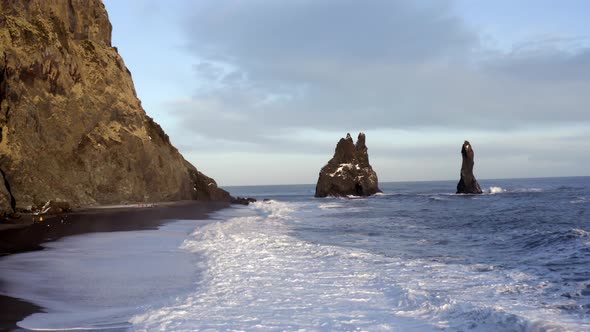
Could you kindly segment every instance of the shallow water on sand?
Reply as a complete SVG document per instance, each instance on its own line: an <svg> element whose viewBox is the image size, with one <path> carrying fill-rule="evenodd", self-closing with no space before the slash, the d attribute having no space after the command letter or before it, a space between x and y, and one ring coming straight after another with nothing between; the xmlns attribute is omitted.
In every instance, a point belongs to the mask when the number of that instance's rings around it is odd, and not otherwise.
<svg viewBox="0 0 590 332"><path fill-rule="evenodd" d="M195 280L199 278L201 272L199 264L202 260L197 254L187 252L179 248L186 237L202 222L194 221L179 221L162 226L157 230L99 233L71 236L55 242L46 243L46 250L8 256L0 259L0 266L3 294L25 299L46 308L47 313L37 313L20 322L19 326L30 329L43 329L47 330L88 328L95 329L125 329L130 327L129 318L144 311L148 305L162 305L191 290Z"/></svg>
<svg viewBox="0 0 590 332"><path fill-rule="evenodd" d="M454 194L454 182L382 183L383 194L369 198L337 199L313 199L313 186L229 187L234 195L272 199L245 207L236 207L217 212L213 222L201 226L185 221L169 224L156 231L84 235L53 243L50 250L9 257L0 261L3 280L23 279L23 285L12 284L12 291L49 309L48 314L37 314L20 323L25 327L114 327L143 331L249 330L488 331L590 331L590 178L573 178L502 180L479 181L488 193L477 196ZM5 274L7 261L11 263L9 270L17 274Z"/></svg>

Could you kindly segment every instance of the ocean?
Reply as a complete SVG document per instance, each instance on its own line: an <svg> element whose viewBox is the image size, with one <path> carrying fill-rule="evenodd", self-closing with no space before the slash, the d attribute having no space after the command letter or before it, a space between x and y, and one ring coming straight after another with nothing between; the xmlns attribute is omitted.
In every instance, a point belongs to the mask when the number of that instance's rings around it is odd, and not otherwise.
<svg viewBox="0 0 590 332"><path fill-rule="evenodd" d="M22 298L45 307L47 312L31 315L18 324L28 329L98 329L114 331L519 331L590 331L590 177L532 179L481 180L484 195L455 195L456 181L391 183L381 183L382 194L367 198L314 198L314 185L231 187L227 189L234 195L258 198L258 202L247 206L236 206L216 212L207 222L180 220L168 223L156 230L88 234L69 237L47 244L48 250L13 255L0 259L2 293Z"/></svg>

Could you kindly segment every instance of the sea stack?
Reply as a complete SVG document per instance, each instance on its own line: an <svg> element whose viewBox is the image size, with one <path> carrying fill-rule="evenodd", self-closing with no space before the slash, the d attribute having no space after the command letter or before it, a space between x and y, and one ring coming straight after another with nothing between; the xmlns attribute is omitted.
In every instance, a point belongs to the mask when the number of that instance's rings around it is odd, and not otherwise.
<svg viewBox="0 0 590 332"><path fill-rule="evenodd" d="M156 122L146 114L136 94L131 74L117 50L111 43L111 24L102 0L53 1L37 0L0 1L0 177L0 213L4 214L44 204L48 201L69 202L74 206L184 200L230 200L229 194L217 187L216 182L199 171L185 159L171 143L168 136Z"/></svg>
<svg viewBox="0 0 590 332"><path fill-rule="evenodd" d="M369 163L368 150L365 143L366 138L364 133L359 133L356 145L355 145L349 133L345 138L341 138L336 147L333 158L321 169L316 187L315 197L325 197L329 196L340 197L351 195L358 196L369 196L379 192L377 175Z"/></svg>
<svg viewBox="0 0 590 332"><path fill-rule="evenodd" d="M457 185L457 194L481 194L482 192L480 186L475 178L473 174L474 158L474 152L472 147L469 141L465 141L462 147L461 153L462 155L462 165L460 175L461 177L459 182Z"/></svg>

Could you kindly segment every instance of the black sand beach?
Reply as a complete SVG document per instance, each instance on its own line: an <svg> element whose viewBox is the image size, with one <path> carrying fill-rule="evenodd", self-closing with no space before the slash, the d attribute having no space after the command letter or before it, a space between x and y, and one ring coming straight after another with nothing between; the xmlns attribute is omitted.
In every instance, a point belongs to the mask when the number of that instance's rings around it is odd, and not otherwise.
<svg viewBox="0 0 590 332"><path fill-rule="evenodd" d="M97 232L106 232L129 231L157 229L161 225L169 221L178 219L193 220L203 220L208 218L209 214L230 205L224 202L209 202L187 201L181 202L159 204L151 207L131 206L96 208L49 217L42 222L29 225L3 226L0 230L0 254L4 256L10 254L43 249L42 243L57 240L66 236ZM25 301L0 294L0 331L23 331L15 324L25 317L34 313L42 311L41 307ZM0 292L2 285L0 280Z"/></svg>

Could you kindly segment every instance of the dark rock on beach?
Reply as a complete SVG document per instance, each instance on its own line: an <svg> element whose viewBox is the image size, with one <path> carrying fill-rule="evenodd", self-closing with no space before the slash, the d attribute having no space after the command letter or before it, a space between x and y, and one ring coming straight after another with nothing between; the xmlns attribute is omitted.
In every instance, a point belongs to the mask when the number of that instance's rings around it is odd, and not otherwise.
<svg viewBox="0 0 590 332"><path fill-rule="evenodd" d="M459 182L457 185L457 194L481 194L482 192L480 186L475 178L473 174L474 160L474 153L473 148L469 142L470 141L465 141L463 145L461 150L462 158L461 177Z"/></svg>
<svg viewBox="0 0 590 332"><path fill-rule="evenodd" d="M3 177L0 181L0 215L30 206L43 206L47 201L68 202L74 207L107 204L188 200L230 200L229 194L218 187L215 181L199 171L185 159L171 143L168 136L157 123L145 113L135 91L131 74L117 50L111 43L111 25L102 0L58 1L34 0L0 1L0 170Z"/></svg>
<svg viewBox="0 0 590 332"><path fill-rule="evenodd" d="M233 198L232 197L231 202L232 204L247 205L248 205L257 201L257 200L253 198L249 198L239 197L240 196Z"/></svg>
<svg viewBox="0 0 590 332"><path fill-rule="evenodd" d="M332 196L339 197L351 195L358 196L369 196L379 192L377 175L369 163L368 150L365 143L366 138L364 133L359 133L356 145L349 134L338 142L333 158L321 169L316 187L315 197L321 197Z"/></svg>

